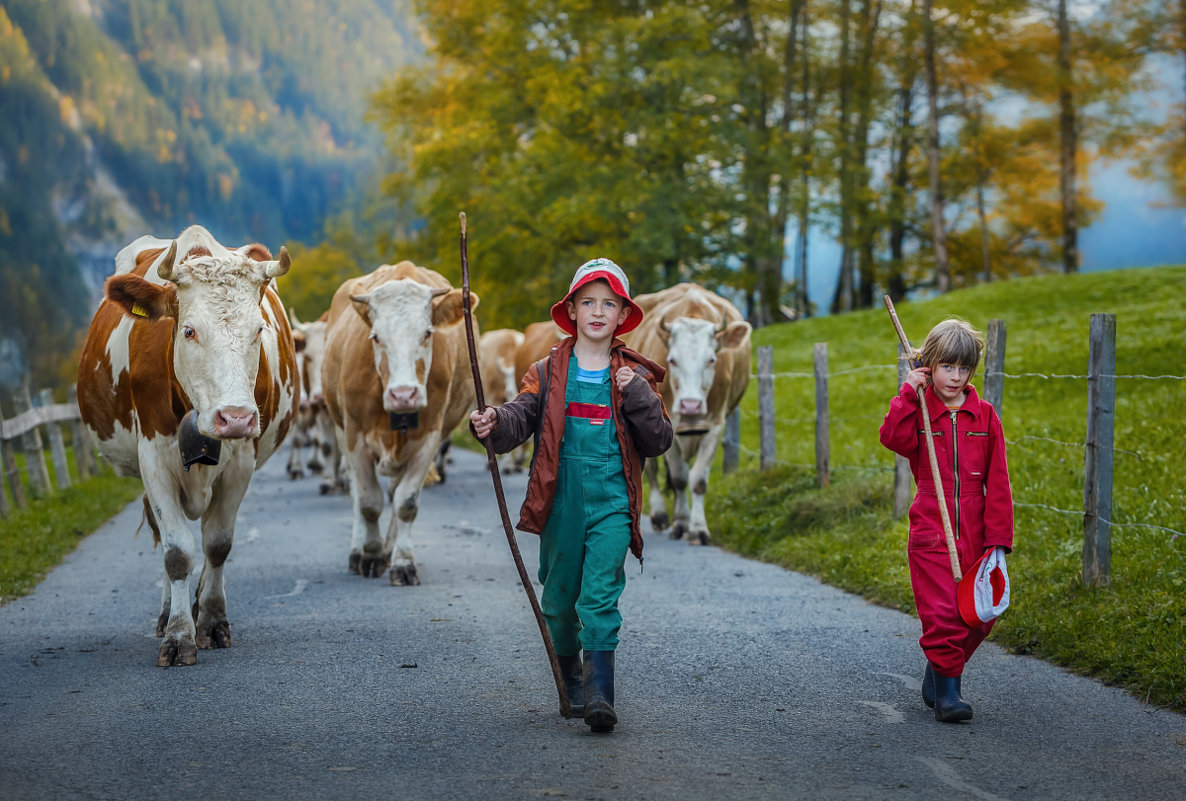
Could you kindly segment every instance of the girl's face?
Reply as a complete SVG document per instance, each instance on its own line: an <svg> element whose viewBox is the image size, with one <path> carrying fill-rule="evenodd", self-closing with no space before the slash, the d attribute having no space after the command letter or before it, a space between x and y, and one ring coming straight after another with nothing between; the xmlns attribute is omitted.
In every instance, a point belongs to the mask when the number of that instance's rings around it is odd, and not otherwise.
<svg viewBox="0 0 1186 801"><path fill-rule="evenodd" d="M931 373L932 385L937 396L949 406L960 405L964 399L964 390L972 374L972 369L966 366L948 363L939 363L932 368Z"/></svg>
<svg viewBox="0 0 1186 801"><path fill-rule="evenodd" d="M608 283L602 280L595 280L578 289L568 303L568 315L574 322L579 338L591 341L610 341L618 327L627 317L631 309L622 299L610 289Z"/></svg>

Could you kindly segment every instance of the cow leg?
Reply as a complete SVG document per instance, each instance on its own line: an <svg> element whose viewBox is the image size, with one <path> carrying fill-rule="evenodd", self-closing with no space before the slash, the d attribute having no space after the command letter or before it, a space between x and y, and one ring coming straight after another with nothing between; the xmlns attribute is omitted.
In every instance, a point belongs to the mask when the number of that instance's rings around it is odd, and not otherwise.
<svg viewBox="0 0 1186 801"><path fill-rule="evenodd" d="M189 601L189 575L192 569L195 552L194 540L177 502L179 489L165 471L145 471L142 476L152 515L159 528L164 557L164 590L162 600L162 617L167 613L167 621L163 627L158 623L158 629L164 639L158 649L157 665L164 668L196 664L195 626ZM143 452L152 445L141 444L141 464L154 464L156 454Z"/></svg>
<svg viewBox="0 0 1186 801"><path fill-rule="evenodd" d="M658 456L645 459L644 470L649 487L649 512L652 529L657 532L661 532L667 528L669 521L665 499L659 483Z"/></svg>
<svg viewBox="0 0 1186 801"><path fill-rule="evenodd" d="M311 452L306 464L313 475L323 475L325 464L323 458L325 454L323 439L324 433L317 417L321 412L313 411L311 415L308 433L308 442Z"/></svg>
<svg viewBox="0 0 1186 801"><path fill-rule="evenodd" d="M327 477L323 474L320 490L320 494L334 494L348 492L348 457L343 446L340 433L333 423L327 411L323 409L318 412L316 423L320 434L322 453L331 474Z"/></svg>
<svg viewBox="0 0 1186 801"><path fill-rule="evenodd" d="M413 453L401 475L392 481L392 503L393 511L387 535L388 550L393 556L389 579L392 586L412 586L420 584L411 542L411 529L418 512L419 495L430 466L434 463L439 452L440 432L430 434Z"/></svg>
<svg viewBox="0 0 1186 801"><path fill-rule="evenodd" d="M253 451L241 448L241 453L225 467L202 519L202 543L205 559L198 583L193 612L195 619L195 644L202 649L231 647L230 627L227 619L224 574L224 564L231 550L237 513L252 477L254 465Z"/></svg>
<svg viewBox="0 0 1186 801"><path fill-rule="evenodd" d="M302 445L302 438L298 432L294 431L289 449L290 453L286 469L289 479L296 480L304 477L304 467L302 461L301 451Z"/></svg>
<svg viewBox="0 0 1186 801"><path fill-rule="evenodd" d="M718 424L714 422L707 433L700 439L695 455L695 459L689 475L691 494L690 526L688 534L688 543L708 545L710 541L710 533L706 522L705 500L712 461L724 431L723 421Z"/></svg>
<svg viewBox="0 0 1186 801"><path fill-rule="evenodd" d="M668 472L668 479L674 494L674 518L669 535L671 539L678 539L690 532L690 523L687 493L689 469L684 457L684 448L688 445L683 438L677 437L677 441L673 445L666 453L666 461Z"/></svg>
<svg viewBox="0 0 1186 801"><path fill-rule="evenodd" d="M376 474L376 461L366 444L358 436L358 445L349 453L354 479L351 483L351 493L354 517L349 562L350 573L358 573L367 578L377 578L385 572L390 562L390 551L384 545L379 532L379 519L383 510L384 495Z"/></svg>

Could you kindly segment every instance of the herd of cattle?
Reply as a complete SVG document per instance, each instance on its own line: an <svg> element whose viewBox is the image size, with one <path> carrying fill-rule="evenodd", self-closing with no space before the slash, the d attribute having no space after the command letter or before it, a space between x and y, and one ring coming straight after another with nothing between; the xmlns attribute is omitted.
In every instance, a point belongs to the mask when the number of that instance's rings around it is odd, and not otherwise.
<svg viewBox="0 0 1186 801"><path fill-rule="evenodd" d="M278 260L258 243L228 250L201 226L191 226L172 241L143 236L120 251L80 357L77 382L81 417L118 473L144 481L144 515L163 551L165 577L157 628L159 667L195 664L197 648L230 647L223 569L232 545L237 514L253 474L289 437L288 475L303 478L305 467L322 475L322 493L350 492L353 509L348 569L365 577L387 575L394 586L419 584L410 534L424 485L443 478L449 438L475 405L465 330L462 293L437 272L406 261L345 281L320 319L307 323L285 313L273 280L290 270L290 257L282 247ZM710 542L704 506L711 460L724 431L726 416L740 401L750 379L750 326L728 300L687 282L634 300L645 312L644 324L626 336L627 344L669 370L660 388L678 437L666 456L667 484L674 493L674 519L669 523L655 460L648 460L651 520L656 529L698 545ZM520 332L502 328L480 335L478 348L485 400L494 405L514 398L524 372L564 336L549 319ZM189 579L196 553L187 520L201 520L203 563L192 604ZM520 451L503 457L502 470L522 470L529 454ZM386 498L393 506L386 532L379 531Z"/></svg>

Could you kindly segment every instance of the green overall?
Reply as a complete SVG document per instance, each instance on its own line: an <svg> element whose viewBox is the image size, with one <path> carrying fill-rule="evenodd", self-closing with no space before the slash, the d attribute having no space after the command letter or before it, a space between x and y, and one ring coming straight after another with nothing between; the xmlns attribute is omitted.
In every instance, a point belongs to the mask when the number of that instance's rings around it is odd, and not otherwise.
<svg viewBox="0 0 1186 801"><path fill-rule="evenodd" d="M611 408L611 386L608 368L601 383L577 381L577 358L571 357L565 393L566 416L553 506L541 535L539 579L543 585L541 606L558 656L575 656L582 647L587 651L614 651L622 619L617 604L625 585L624 560L632 536L629 503L619 444Z"/></svg>

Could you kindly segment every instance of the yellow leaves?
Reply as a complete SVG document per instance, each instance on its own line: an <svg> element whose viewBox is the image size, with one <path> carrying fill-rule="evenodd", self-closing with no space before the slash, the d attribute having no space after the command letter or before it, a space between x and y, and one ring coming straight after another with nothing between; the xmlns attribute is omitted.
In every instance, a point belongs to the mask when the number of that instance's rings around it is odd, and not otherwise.
<svg viewBox="0 0 1186 801"><path fill-rule="evenodd" d="M218 192L223 201L229 201L234 191L235 183L234 177L225 173L220 173L217 177Z"/></svg>

